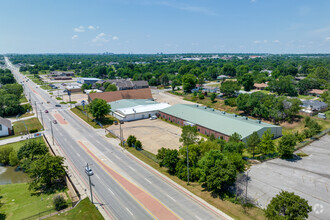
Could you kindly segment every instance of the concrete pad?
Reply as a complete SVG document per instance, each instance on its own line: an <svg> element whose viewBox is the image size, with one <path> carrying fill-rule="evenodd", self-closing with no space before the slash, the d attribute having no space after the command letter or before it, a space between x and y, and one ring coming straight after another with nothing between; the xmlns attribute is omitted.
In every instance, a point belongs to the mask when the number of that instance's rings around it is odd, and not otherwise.
<svg viewBox="0 0 330 220"><path fill-rule="evenodd" d="M248 185L248 196L263 208L266 208L271 199L282 190L292 192L306 199L313 208L313 210L309 215L311 219L330 219L330 136L326 135L319 140L314 142L301 150L310 156L304 157L299 160L293 161L278 159L271 160L251 167L249 174L250 179Z"/></svg>

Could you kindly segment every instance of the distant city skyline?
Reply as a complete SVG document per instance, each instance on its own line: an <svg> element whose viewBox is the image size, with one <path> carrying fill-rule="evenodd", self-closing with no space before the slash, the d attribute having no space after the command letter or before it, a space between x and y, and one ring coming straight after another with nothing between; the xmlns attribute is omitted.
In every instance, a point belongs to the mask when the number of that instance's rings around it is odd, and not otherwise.
<svg viewBox="0 0 330 220"><path fill-rule="evenodd" d="M326 0L311 1L307 0L218 0L127 0L116 1L112 0L73 0L69 1L59 0L31 0L27 1L15 0L2 0L1 5L2 11L0 15L0 53L102 53L106 52L119 54L123 53L144 54L167 53L275 53L330 53L330 1Z"/></svg>

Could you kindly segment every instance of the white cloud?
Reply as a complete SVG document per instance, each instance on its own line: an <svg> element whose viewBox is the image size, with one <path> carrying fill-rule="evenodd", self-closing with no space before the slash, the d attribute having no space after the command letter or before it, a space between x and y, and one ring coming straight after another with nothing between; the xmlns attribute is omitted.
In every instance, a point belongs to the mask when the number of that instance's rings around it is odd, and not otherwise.
<svg viewBox="0 0 330 220"><path fill-rule="evenodd" d="M190 45L194 46L198 46L200 44L196 42L194 42Z"/></svg>
<svg viewBox="0 0 330 220"><path fill-rule="evenodd" d="M119 37L118 36L114 36L113 35L112 40L119 40Z"/></svg>
<svg viewBox="0 0 330 220"><path fill-rule="evenodd" d="M73 35L72 38L72 40L75 40L79 38L79 36L77 35Z"/></svg>
<svg viewBox="0 0 330 220"><path fill-rule="evenodd" d="M280 43L280 41L278 40L274 40L273 43Z"/></svg>
<svg viewBox="0 0 330 220"><path fill-rule="evenodd" d="M88 29L93 30L97 29L97 28L91 25L90 26L89 24Z"/></svg>
<svg viewBox="0 0 330 220"><path fill-rule="evenodd" d="M100 44L108 42L109 41L106 37L108 36L104 33L101 33L99 34L93 39L92 40L93 43L98 43Z"/></svg>
<svg viewBox="0 0 330 220"><path fill-rule="evenodd" d="M74 28L74 32L85 32L85 28L82 26L78 26L80 27Z"/></svg>
<svg viewBox="0 0 330 220"><path fill-rule="evenodd" d="M250 0L251 3L253 3L257 2L257 0Z"/></svg>
<svg viewBox="0 0 330 220"><path fill-rule="evenodd" d="M326 41L330 41L330 36L328 37L325 38Z"/></svg>
<svg viewBox="0 0 330 220"><path fill-rule="evenodd" d="M262 42L258 40L254 40L256 41L253 41L253 43L258 44Z"/></svg>

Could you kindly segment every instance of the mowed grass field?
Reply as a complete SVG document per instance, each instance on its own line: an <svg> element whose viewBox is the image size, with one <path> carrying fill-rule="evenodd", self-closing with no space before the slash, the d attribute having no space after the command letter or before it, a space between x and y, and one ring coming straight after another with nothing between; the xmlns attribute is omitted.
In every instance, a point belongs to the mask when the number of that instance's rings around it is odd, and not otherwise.
<svg viewBox="0 0 330 220"><path fill-rule="evenodd" d="M23 134L26 134L26 129L24 123L25 121L26 127L27 125L27 130L29 131L33 129L38 129L39 132L43 127L38 119L39 118L31 118L23 121L24 120L18 121L13 123L13 125L15 136Z"/></svg>
<svg viewBox="0 0 330 220"><path fill-rule="evenodd" d="M53 220L60 220L65 219L70 220L74 219L85 220L100 220L104 219L103 217L93 204L92 204L88 198L86 198L80 202L76 207L67 212L52 216L46 219Z"/></svg>
<svg viewBox="0 0 330 220"><path fill-rule="evenodd" d="M0 185L0 190L2 198L1 199L2 206L0 208L0 214L1 212L4 218L0 218L1 219L6 219L10 220L22 219L35 215L41 212L46 212L42 215L46 215L56 211L52 201L54 196L61 193L64 197L68 197L65 192L49 194L45 194L35 195L30 191L28 189L28 184L24 183L20 183L18 184L14 184ZM34 219L38 219L37 215Z"/></svg>

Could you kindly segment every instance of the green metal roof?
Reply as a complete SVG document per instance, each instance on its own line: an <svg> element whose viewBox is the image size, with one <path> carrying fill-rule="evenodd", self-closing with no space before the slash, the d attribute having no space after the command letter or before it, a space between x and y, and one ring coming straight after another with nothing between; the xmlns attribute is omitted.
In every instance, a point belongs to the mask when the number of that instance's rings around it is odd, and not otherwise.
<svg viewBox="0 0 330 220"><path fill-rule="evenodd" d="M142 105L158 104L158 102L147 99L124 99L116 101L107 103L111 105L111 111L116 111L117 109L133 107L135 106Z"/></svg>
<svg viewBox="0 0 330 220"><path fill-rule="evenodd" d="M161 110L161 112L177 117L189 122L202 126L221 133L230 136L235 132L241 135L243 140L244 139L251 135L255 130L259 135L269 128L272 128L272 134L274 128L278 128L281 134L281 128L282 127L265 123L258 120L249 119L246 117L239 116L234 114L231 114L202 106L196 105L182 104L178 104ZM275 137L280 135L275 135Z"/></svg>

